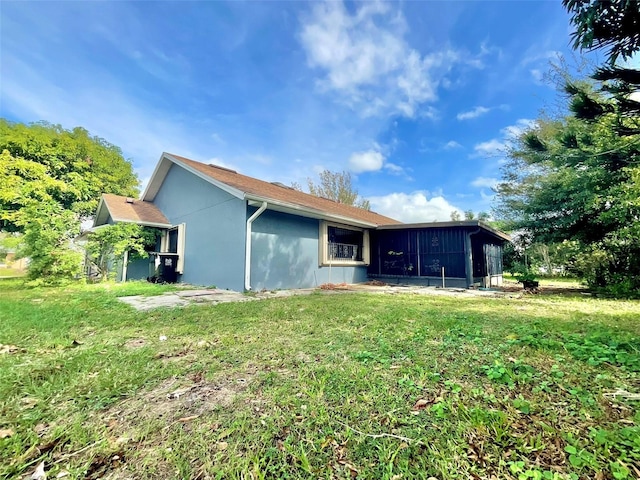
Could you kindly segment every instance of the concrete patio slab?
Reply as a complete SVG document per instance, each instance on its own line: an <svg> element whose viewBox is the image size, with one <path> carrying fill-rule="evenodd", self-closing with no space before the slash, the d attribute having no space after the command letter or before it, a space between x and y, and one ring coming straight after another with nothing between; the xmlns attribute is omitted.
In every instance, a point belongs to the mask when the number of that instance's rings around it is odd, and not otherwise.
<svg viewBox="0 0 640 480"><path fill-rule="evenodd" d="M441 289L443 288L402 285L385 285L352 284L348 285L334 285L329 288L316 289L316 288L253 292L247 294L234 291L217 289L200 289L182 290L155 296L138 296L120 297L119 300L130 305L137 310L145 311L157 308L168 308L221 303L254 301L275 298L282 298L297 295L306 295L316 292L326 295L330 295L361 292L375 294L388 294L392 295L403 294L448 296L474 297L494 297L513 296L513 293L489 290Z"/></svg>

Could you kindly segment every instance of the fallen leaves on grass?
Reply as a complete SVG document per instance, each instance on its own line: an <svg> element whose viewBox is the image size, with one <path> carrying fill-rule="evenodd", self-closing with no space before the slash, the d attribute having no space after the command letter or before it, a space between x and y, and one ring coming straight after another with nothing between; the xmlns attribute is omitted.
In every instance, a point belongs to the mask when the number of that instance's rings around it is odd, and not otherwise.
<svg viewBox="0 0 640 480"><path fill-rule="evenodd" d="M6 345L0 344L0 354L12 354L22 352L26 352L26 350L17 346L13 345Z"/></svg>
<svg viewBox="0 0 640 480"><path fill-rule="evenodd" d="M603 393L603 396L608 398L612 400L620 399L631 400L635 401L640 399L640 393L631 393L627 391L620 389L615 390L617 391Z"/></svg>
<svg viewBox="0 0 640 480"><path fill-rule="evenodd" d="M47 476L45 470L45 463L43 460L36 468L29 478L32 480L46 480Z"/></svg>
<svg viewBox="0 0 640 480"><path fill-rule="evenodd" d="M323 290L344 290L348 289L348 285L345 283L336 284L332 283L326 283L319 286L319 288Z"/></svg>
<svg viewBox="0 0 640 480"><path fill-rule="evenodd" d="M421 398L416 401L413 407L413 410L416 411L422 410L434 403L433 399L428 400L428 399Z"/></svg>
<svg viewBox="0 0 640 480"><path fill-rule="evenodd" d="M15 432L11 429L0 429L0 439L8 438L12 436Z"/></svg>

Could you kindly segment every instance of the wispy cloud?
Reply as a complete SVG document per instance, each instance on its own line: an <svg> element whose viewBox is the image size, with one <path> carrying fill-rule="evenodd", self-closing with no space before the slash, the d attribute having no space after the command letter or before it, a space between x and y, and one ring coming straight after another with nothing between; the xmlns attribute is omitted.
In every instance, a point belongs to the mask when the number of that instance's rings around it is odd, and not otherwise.
<svg viewBox="0 0 640 480"><path fill-rule="evenodd" d="M471 156L482 156L487 157L504 156L509 148L517 138L520 135L526 130L535 125L535 120L525 119L518 119L515 124L505 127L500 130L500 138L494 138L487 141L478 143L474 147L474 154Z"/></svg>
<svg viewBox="0 0 640 480"><path fill-rule="evenodd" d="M456 149L463 148L461 144L456 141L450 140L452 141L448 141L442 148L445 150L452 150Z"/></svg>
<svg viewBox="0 0 640 480"><path fill-rule="evenodd" d="M461 112L457 114L457 120L465 120L474 119L479 117L489 112L492 109L482 106L478 106L473 109L465 112Z"/></svg>
<svg viewBox="0 0 640 480"><path fill-rule="evenodd" d="M303 20L300 37L310 66L322 70L325 75L319 83L324 90L337 92L341 98L364 116L398 114L408 117L416 116L424 103L436 101L438 88L455 64L464 64L477 68L472 57L456 50L445 47L423 55L405 42L404 37L407 30L407 23L400 10L391 10L396 7L390 4L377 2L363 4L351 15L342 2L324 2L316 5L311 14ZM427 111L430 116L434 111Z"/></svg>
<svg viewBox="0 0 640 480"><path fill-rule="evenodd" d="M506 143L504 140L492 139L487 141L479 143L474 146L474 151L476 156L493 156L505 153L506 147Z"/></svg>
<svg viewBox="0 0 640 480"><path fill-rule="evenodd" d="M474 119L484 115L494 110L499 109L505 111L509 109L509 105L503 104L498 106L492 107L476 106L473 110L458 113L456 117L459 121Z"/></svg>
<svg viewBox="0 0 640 480"><path fill-rule="evenodd" d="M499 182L498 178L480 176L471 181L471 186L482 188L492 188L496 186Z"/></svg>
<svg viewBox="0 0 640 480"><path fill-rule="evenodd" d="M204 149L201 141L181 124L147 106L139 104L116 86L105 83L85 86L75 89L63 89L52 83L48 78L18 59L5 55L3 59L3 66L10 66L13 75L3 77L2 90L3 112L19 112L23 116L34 119L51 119L67 128L82 126L91 132L120 147L126 157L135 159L134 166L139 176L143 180L149 176L162 152L167 151L198 158Z"/></svg>

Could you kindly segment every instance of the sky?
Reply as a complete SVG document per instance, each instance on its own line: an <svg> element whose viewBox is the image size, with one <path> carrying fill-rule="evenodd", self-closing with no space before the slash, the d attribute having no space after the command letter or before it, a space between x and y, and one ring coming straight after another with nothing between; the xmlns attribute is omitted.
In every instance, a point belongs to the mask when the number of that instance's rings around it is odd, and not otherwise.
<svg viewBox="0 0 640 480"><path fill-rule="evenodd" d="M560 57L571 58L569 17L558 1L420 1L391 3L375 2L147 2L55 2L1 1L0 6L0 117L26 123L42 120L69 128L79 126L121 148L136 170L143 189L163 151L227 167L263 180L304 185L324 169L350 172L359 195L371 201L372 210L405 222L448 221L452 211L491 211L494 186L499 179L508 140L530 124L558 99L555 87L545 79L551 63Z"/></svg>

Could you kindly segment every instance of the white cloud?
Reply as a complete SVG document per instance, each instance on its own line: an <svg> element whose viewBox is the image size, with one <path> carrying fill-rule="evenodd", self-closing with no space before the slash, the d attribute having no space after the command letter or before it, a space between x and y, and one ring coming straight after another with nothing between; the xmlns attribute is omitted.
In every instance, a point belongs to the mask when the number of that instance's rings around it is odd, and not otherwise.
<svg viewBox="0 0 640 480"><path fill-rule="evenodd" d="M478 106L473 109L469 111L463 112L457 114L457 119L462 121L463 120L467 120L476 118L488 113L492 109L482 106Z"/></svg>
<svg viewBox="0 0 640 480"><path fill-rule="evenodd" d="M486 114L493 110L498 110L508 111L510 107L506 104L502 104L500 105L491 107L477 106L473 109L465 112L461 112L457 114L457 119L460 121L474 119Z"/></svg>
<svg viewBox="0 0 640 480"><path fill-rule="evenodd" d="M448 221L453 211L461 212L460 210L449 203L442 195L434 196L428 199L429 193L422 191L417 191L409 194L403 193L393 193L383 196L379 196L369 197L371 204L373 210L379 213L404 222L409 223L429 222L438 221Z"/></svg>
<svg viewBox="0 0 640 480"><path fill-rule="evenodd" d="M518 119L514 125L507 126L500 131L507 140L513 139L521 134L525 131L535 126L536 122L535 120L527 119Z"/></svg>
<svg viewBox="0 0 640 480"><path fill-rule="evenodd" d="M476 178L471 182L472 186L480 188L492 188L498 184L499 180L497 178L480 176Z"/></svg>
<svg viewBox="0 0 640 480"><path fill-rule="evenodd" d="M361 152L355 152L350 157L348 163L350 170L355 173L359 173L371 171L379 171L383 166L385 158L379 151L372 150Z"/></svg>
<svg viewBox="0 0 640 480"><path fill-rule="evenodd" d="M500 130L501 138L496 138L483 142L479 143L474 146L474 154L471 156L504 156L508 148L512 145L514 140L525 131L535 125L535 120L525 119L518 119L515 124L505 127Z"/></svg>
<svg viewBox="0 0 640 480"><path fill-rule="evenodd" d="M537 46L532 46L525 55L524 59L520 62L522 66L524 66L535 63L543 62L547 62L550 60L558 60L563 57L562 52L554 50L539 51Z"/></svg>
<svg viewBox="0 0 640 480"><path fill-rule="evenodd" d="M542 84L543 76L543 72L539 69L532 69L531 68L530 73L535 83L540 84Z"/></svg>
<svg viewBox="0 0 640 480"><path fill-rule="evenodd" d="M222 145L226 145L226 141L217 133L213 132L215 133L212 133L211 138L217 143Z"/></svg>
<svg viewBox="0 0 640 480"><path fill-rule="evenodd" d="M491 139L491 140L484 142L479 143L474 146L474 150L476 155L485 156L492 156L498 154L504 153L506 148L506 144L504 141L496 139Z"/></svg>
<svg viewBox="0 0 640 480"><path fill-rule="evenodd" d="M451 150L455 149L462 148L462 145L459 143L455 141L452 140L448 142L443 146L444 151L445 150Z"/></svg>
<svg viewBox="0 0 640 480"><path fill-rule="evenodd" d="M392 173L395 174L400 174L404 173L404 169L400 166L389 162L384 164L384 168L388 170Z"/></svg>
<svg viewBox="0 0 640 480"><path fill-rule="evenodd" d="M365 117L378 115L395 114L413 117L419 113L423 104L437 100L437 89L455 64L464 64L475 69L473 58L451 49L445 48L423 55L405 42L406 22L401 12L393 10L394 5L378 2L361 4L353 14L349 12L343 2L320 2L314 6L311 14L302 20L300 39L306 52L309 66L324 71L321 87L338 93L344 101Z"/></svg>

